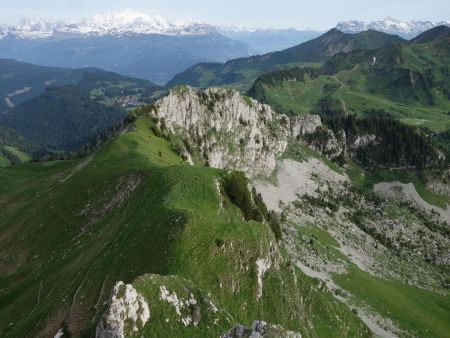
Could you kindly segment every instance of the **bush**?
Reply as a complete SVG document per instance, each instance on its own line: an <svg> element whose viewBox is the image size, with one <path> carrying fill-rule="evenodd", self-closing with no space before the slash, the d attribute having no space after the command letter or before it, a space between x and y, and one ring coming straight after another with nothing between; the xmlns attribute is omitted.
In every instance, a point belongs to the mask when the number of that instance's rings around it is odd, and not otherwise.
<svg viewBox="0 0 450 338"><path fill-rule="evenodd" d="M231 201L239 207L243 213L244 217L247 221L253 219L255 212L253 208L252 197L250 192L248 189L248 181L243 172L232 171L226 178L225 183L225 191Z"/></svg>
<svg viewBox="0 0 450 338"><path fill-rule="evenodd" d="M272 211L269 213L260 193L259 195L253 187L252 193L251 194L248 188L248 181L244 173L235 171L232 171L225 179L224 190L231 201L240 208L246 221L255 220L253 221L262 222L267 221L274 234L277 241L281 240L282 234L279 217L276 213Z"/></svg>
<svg viewBox="0 0 450 338"><path fill-rule="evenodd" d="M126 117L125 120L126 123L133 123L135 122L137 118L137 114L136 111L130 111Z"/></svg>
<svg viewBox="0 0 450 338"><path fill-rule="evenodd" d="M282 238L282 232L280 222L280 220L277 214L273 211L271 211L269 215L269 225L271 229L274 234L277 241L280 241Z"/></svg>
<svg viewBox="0 0 450 338"><path fill-rule="evenodd" d="M155 136L160 137L162 137L162 132L158 125L155 125L151 127L152 130Z"/></svg>
<svg viewBox="0 0 450 338"><path fill-rule="evenodd" d="M260 211L262 215L265 220L269 220L269 213L265 204L262 198L261 194L259 194L257 193L255 188L253 188L252 191L254 202L256 206Z"/></svg>

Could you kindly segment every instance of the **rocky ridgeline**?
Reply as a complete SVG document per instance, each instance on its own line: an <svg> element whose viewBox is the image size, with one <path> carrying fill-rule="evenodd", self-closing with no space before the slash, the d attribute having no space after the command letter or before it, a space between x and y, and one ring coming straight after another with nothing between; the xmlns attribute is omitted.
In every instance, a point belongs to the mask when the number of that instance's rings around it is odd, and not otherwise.
<svg viewBox="0 0 450 338"><path fill-rule="evenodd" d="M159 127L163 132L183 136L183 155L188 160L192 156L204 161L208 165L216 168L242 170L249 176L270 176L275 169L277 158L283 154L287 147L289 139L314 133L322 124L319 116L315 115L298 116L291 119L284 115L274 113L268 105L262 104L252 99L241 96L237 91L215 88L201 90L188 87L180 87L171 91L169 95L158 101L153 112Z"/></svg>

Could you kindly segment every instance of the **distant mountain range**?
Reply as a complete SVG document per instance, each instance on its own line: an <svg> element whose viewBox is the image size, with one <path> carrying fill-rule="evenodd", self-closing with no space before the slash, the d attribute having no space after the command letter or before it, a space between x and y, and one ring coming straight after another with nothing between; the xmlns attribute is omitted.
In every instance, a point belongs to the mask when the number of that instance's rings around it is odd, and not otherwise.
<svg viewBox="0 0 450 338"><path fill-rule="evenodd" d="M132 11L128 9L121 12L110 13L103 15L96 15L91 18L71 22L42 20L35 20L24 18L16 25L0 25L0 39L8 38L33 39L53 38L57 39L80 36L126 35L131 34L153 34L175 36L220 34L236 40L248 43L251 47L258 51L269 49L274 52L271 46L279 45L283 49L316 37L325 31L324 30L308 28L286 28L282 29L264 28L250 28L235 26L221 26L189 20L181 20L172 22L158 15L151 16L143 13ZM336 25L337 29L347 33L357 33L372 29L410 39L434 27L442 25L450 26L450 20L437 22L429 21L403 21L388 17L382 20L367 22L355 20L341 22ZM288 41L292 41L291 45L285 46Z"/></svg>
<svg viewBox="0 0 450 338"><path fill-rule="evenodd" d="M192 36L221 35L248 44L254 53L262 53L284 49L316 37L323 32L311 29L300 29L292 28L282 29L260 28L254 29L232 26L217 26L210 24L197 22L193 20L172 22L158 15L153 16L129 10L125 11L103 15L97 15L90 19L71 22L24 19L14 26L0 25L0 39L26 39L30 40L47 39L52 39L56 40L80 37L119 36L138 34L151 35L180 36Z"/></svg>
<svg viewBox="0 0 450 338"><path fill-rule="evenodd" d="M88 20L81 20L73 22L56 22L43 20L39 21L24 18L15 26L0 26L0 38L9 37L33 39L56 37L63 37L69 35L118 35L134 33L139 34L185 35L201 35L214 33L218 33L217 28L208 24L204 24L192 21L184 21L170 22L166 19L158 15L150 16L146 14L126 10L122 12L112 13L104 15L97 15Z"/></svg>
<svg viewBox="0 0 450 338"><path fill-rule="evenodd" d="M144 78L160 85L164 84L178 74L200 63L220 62L283 50L318 37L325 32L319 30L291 28L286 29L250 28L230 26L220 26L188 20L172 22L160 16L152 16L145 14L126 10L122 12L94 16L90 19L68 22L38 21L24 18L15 26L0 25L0 58L10 58L39 65L73 68L96 67L134 77ZM449 21L437 23L426 21L401 22L391 18L380 21L366 23L359 21L351 21L339 23L336 28L345 33L358 33L369 30L376 30L409 39L437 25L449 25Z"/></svg>
<svg viewBox="0 0 450 338"><path fill-rule="evenodd" d="M293 68L266 73L257 79L249 91L249 95L261 102L269 104L277 112L292 114L308 114L312 112L329 116L357 114L359 116L375 117L390 116L404 123L440 133L450 128L450 74L448 65L450 64L450 27L440 26L428 30L412 40L401 43L388 44L378 49L361 48L345 53L338 53L327 60L321 68Z"/></svg>
<svg viewBox="0 0 450 338"><path fill-rule="evenodd" d="M337 29L333 28L321 36L293 47L278 52L270 53L258 56L254 56L232 60L225 63L203 63L190 68L174 77L168 84L169 86L185 84L198 87L203 87L229 85L239 85L246 89L257 77L265 72L296 66L315 65L325 61L338 53L348 52L358 49L374 49L379 48L391 43L397 43L406 41L398 36L371 30L355 34L344 33Z"/></svg>
<svg viewBox="0 0 450 338"><path fill-rule="evenodd" d="M130 10L126 10L122 12L110 13L103 15L96 15L89 19L80 20L71 22L42 20L34 20L26 18L21 19L17 25L10 26L6 25L0 25L0 39L7 38L37 39L48 38L66 38L72 36L93 36L116 35L139 34L152 34L178 36L179 35L197 35L220 34L231 37L245 37L262 35L282 37L287 36L293 37L299 34L317 34L321 31L310 29L298 29L292 28L282 29L260 28L251 29L251 28L232 26L220 26L188 20L172 22L158 15L151 16L143 13L135 12Z"/></svg>
<svg viewBox="0 0 450 338"><path fill-rule="evenodd" d="M359 21L347 21L338 23L336 28L347 33L357 33L371 29L400 36L407 39L411 39L424 32L434 27L443 25L450 26L450 20L438 22L426 21L402 21L389 17L388 17L383 20L367 22Z"/></svg>

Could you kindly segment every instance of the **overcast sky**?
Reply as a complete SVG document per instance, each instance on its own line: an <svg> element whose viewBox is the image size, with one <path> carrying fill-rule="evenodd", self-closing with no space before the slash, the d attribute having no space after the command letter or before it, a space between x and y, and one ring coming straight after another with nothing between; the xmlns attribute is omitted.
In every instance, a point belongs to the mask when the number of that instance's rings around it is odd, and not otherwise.
<svg viewBox="0 0 450 338"><path fill-rule="evenodd" d="M450 0L343 0L337 1L323 0L223 0L81 0L0 0L0 23L14 24L22 17L68 20L73 19L88 18L95 14L104 14L108 12L125 10L126 8L152 15L159 14L171 20L184 19L192 19L213 24L255 27L308 27L325 29L334 26L339 21L356 19L366 21L382 19L389 16L403 20L424 20L441 21L450 19Z"/></svg>

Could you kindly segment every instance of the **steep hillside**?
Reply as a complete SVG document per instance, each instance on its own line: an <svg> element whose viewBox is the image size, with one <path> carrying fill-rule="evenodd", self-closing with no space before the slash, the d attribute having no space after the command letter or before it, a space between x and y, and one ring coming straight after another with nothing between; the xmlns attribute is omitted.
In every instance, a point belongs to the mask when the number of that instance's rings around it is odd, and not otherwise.
<svg viewBox="0 0 450 338"><path fill-rule="evenodd" d="M448 275L448 250L449 246L448 225L450 221L449 208L443 218L432 212L426 212L421 205L426 205L420 196L414 201L407 196L416 191L413 184L406 185L404 192L398 183L383 183L375 185L376 195L369 185L362 188L356 181L351 182L345 172L354 179L365 180L365 173L354 174L355 166L350 164L345 168L328 167L317 154L292 143L291 150L279 164L276 180L256 182L256 190L261 193L269 208L281 212L285 220L282 225L284 242L293 262L307 274L323 281L328 289L333 290L338 299L352 307L376 335L384 337L400 336L445 337L449 328L447 318L449 312ZM392 193L388 194L383 186L392 186Z"/></svg>
<svg viewBox="0 0 450 338"><path fill-rule="evenodd" d="M37 156L44 154L43 149L34 144L28 140L19 135L16 131L6 127L0 126L0 167L4 167L8 166L12 164L19 164L30 160L32 155Z"/></svg>
<svg viewBox="0 0 450 338"><path fill-rule="evenodd" d="M306 116L290 119L283 115L275 114L271 108L247 97L242 96L234 90L212 88L205 90L194 89L190 87L179 87L172 90L169 95L156 102L150 112L157 125L157 132L173 140L180 154L190 161L194 160L212 167L244 171L250 176L270 176L276 168L276 160L286 149L289 139L315 133L316 129L321 123L318 116Z"/></svg>
<svg viewBox="0 0 450 338"><path fill-rule="evenodd" d="M335 54L341 52L346 52L357 49L375 49L391 43L396 43L404 41L400 37L374 31L369 31L360 33L355 35L343 33L337 29L333 29L319 37L291 48L278 52L271 53L259 56L255 56L228 61L224 64L199 64L174 77L167 85L170 86L184 84L200 87L232 85L236 86L243 85L244 87L250 83L259 75L265 72L298 64L313 63L320 63L328 59Z"/></svg>
<svg viewBox="0 0 450 338"><path fill-rule="evenodd" d="M159 90L157 86L148 81L124 76L99 69L91 68L73 69L50 67L45 67L23 62L19 62L11 59L0 59L0 112L4 113L11 110L16 106L26 101L43 93L47 88L79 84L92 90L97 89L97 91L104 92L105 96L109 98L113 98L119 96L131 96L136 95L149 97L153 91ZM115 93L110 92L115 88Z"/></svg>
<svg viewBox="0 0 450 338"><path fill-rule="evenodd" d="M230 199L222 186L227 174L222 170L184 164L167 141L150 131L156 127L149 117L137 119L135 130L122 135L91 157L73 162L34 163L0 170L0 201L1 261L0 329L3 336L10 337L29 335L46 337L69 332L76 336L92 336L98 323L97 334L103 338L103 331L130 334L135 331L145 336L165 336L192 337L217 336L230 330L238 323L249 326L256 320L263 320L309 337L334 335L369 336L368 330L347 307L341 304L316 281L307 277L292 265L283 247L279 246L269 226L255 221L243 221L242 212ZM110 299L110 291L115 284L115 290ZM132 285L116 284L119 280Z"/></svg>
<svg viewBox="0 0 450 338"><path fill-rule="evenodd" d="M68 69L44 67L26 63L19 62L9 59L0 59L0 112L3 113L11 109L21 103L44 92L45 88L51 85L64 85L72 83L76 83L81 80L82 74L72 72Z"/></svg>
<svg viewBox="0 0 450 338"><path fill-rule="evenodd" d="M412 43L426 43L444 39L448 39L450 35L450 27L448 26L443 26L441 25L426 31L411 40Z"/></svg>
<svg viewBox="0 0 450 338"><path fill-rule="evenodd" d="M448 265L449 239L445 216L422 209L409 200L374 195L373 188L361 169L348 160L340 167L305 145L309 136L322 127L319 116L289 117L275 114L269 107L230 90L219 89L199 90L181 86L155 103L131 112L122 133L90 156L78 160L31 163L0 169L0 335L7 337L28 336L45 337L52 336L113 337L228 337L256 334L278 337L369 337L373 333L385 336L445 337L448 328ZM328 151L340 144L327 144ZM233 169L244 170L250 178ZM376 186L381 195L386 191ZM429 196L444 196L428 192Z"/></svg>
<svg viewBox="0 0 450 338"><path fill-rule="evenodd" d="M3 104L6 110L0 114L0 125L8 129L8 133L0 133L3 145L3 155L9 157L9 162L18 163L13 151L7 150L6 145L35 158L46 154L64 151L76 151L84 144L93 143L98 135L122 120L126 115L126 111L142 104L152 102L164 92L161 88L145 80L132 78L94 68L74 69L48 68L10 60L0 60L0 71L2 86L0 90L4 96Z"/></svg>
<svg viewBox="0 0 450 338"><path fill-rule="evenodd" d="M66 86L47 89L45 93L22 104L15 108L11 112L0 117L0 124L13 129L22 136L40 147L50 152L77 150L82 145L88 143L94 139L98 133L123 120L126 116L126 111L117 106L107 106L90 99L90 92L78 86Z"/></svg>

